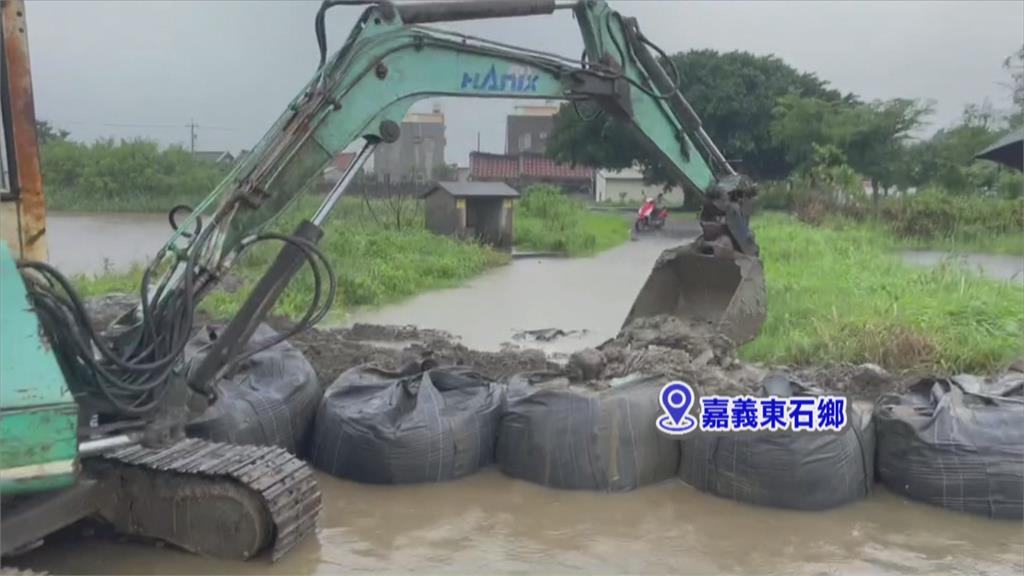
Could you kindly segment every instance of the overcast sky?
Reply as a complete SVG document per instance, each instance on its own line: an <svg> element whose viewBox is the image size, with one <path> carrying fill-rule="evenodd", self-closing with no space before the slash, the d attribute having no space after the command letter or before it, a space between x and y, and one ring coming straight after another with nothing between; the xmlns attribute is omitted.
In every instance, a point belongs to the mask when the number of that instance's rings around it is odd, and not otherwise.
<svg viewBox="0 0 1024 576"><path fill-rule="evenodd" d="M251 147L315 70L317 56L312 23L319 1L242 1L112 2L29 0L27 12L37 116L71 131L73 137L87 142L103 136L155 138L166 144L187 142L190 119L199 124L197 149L238 149ZM1024 43L1024 1L916 2L735 2L610 0L613 7L638 19L645 34L669 52L708 48L777 55L799 70L814 72L838 89L872 99L907 97L934 100L933 129L954 122L966 104L989 99L998 109L1010 106L1002 60ZM477 147L478 131L483 151L504 152L504 117L513 101L442 100L448 123L447 161L466 164L469 152ZM452 28L479 36L577 57L582 47L577 27L569 12L547 16L462 23ZM332 49L346 36L360 8L334 8L327 22Z"/></svg>

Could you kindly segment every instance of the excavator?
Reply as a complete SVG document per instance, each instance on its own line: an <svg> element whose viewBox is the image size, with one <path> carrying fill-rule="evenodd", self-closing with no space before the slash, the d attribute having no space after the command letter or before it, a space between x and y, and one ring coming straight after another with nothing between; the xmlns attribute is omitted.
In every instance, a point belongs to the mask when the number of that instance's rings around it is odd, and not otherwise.
<svg viewBox="0 0 1024 576"><path fill-rule="evenodd" d="M764 317L764 284L757 244L748 224L756 185L734 171L680 91L683 80L667 55L642 33L636 20L617 13L603 0L479 0L401 3L384 0L324 0L313 21L319 57L315 72L244 160L197 206L172 209L169 239L144 271L135 308L106 327L96 328L70 280L47 263L46 212L35 122L24 0L2 0L3 201L0 252L0 487L2 557L9 558L84 517L99 518L123 534L165 542L194 553L230 559L279 558L316 531L322 499L310 466L279 447L233 445L185 437L185 425L218 401L219 382L243 360L316 324L329 310L336 291L335 271L317 244L347 186L376 147L399 139L402 120L414 102L431 97L492 97L592 102L634 132L637 140L684 186L704 196L699 240L661 255L626 320L666 313L710 326L740 342L754 337ZM550 14L570 11L579 26L585 51L579 60L430 27L434 23ZM242 304L201 355L186 358L182 350L200 329L194 310L253 245L267 242L281 244L279 252ZM307 267L315 280L308 310L293 328L261 342L252 338L294 276ZM295 230L283 234L273 226L283 212L314 187L328 162L351 145L360 150L344 176ZM339 49L328 55L325 15L331 8L353 5L365 7Z"/></svg>

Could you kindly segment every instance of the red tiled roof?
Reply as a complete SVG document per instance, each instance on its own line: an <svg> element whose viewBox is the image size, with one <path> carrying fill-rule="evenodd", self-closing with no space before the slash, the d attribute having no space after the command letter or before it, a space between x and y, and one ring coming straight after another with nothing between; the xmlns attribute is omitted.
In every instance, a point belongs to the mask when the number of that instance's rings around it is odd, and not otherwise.
<svg viewBox="0 0 1024 576"><path fill-rule="evenodd" d="M592 167L578 165L574 167L569 164L560 164L545 156L536 154L505 155L471 152L470 157L470 178L477 180L513 180L521 178L533 178L570 181L588 181L592 179L594 171Z"/></svg>

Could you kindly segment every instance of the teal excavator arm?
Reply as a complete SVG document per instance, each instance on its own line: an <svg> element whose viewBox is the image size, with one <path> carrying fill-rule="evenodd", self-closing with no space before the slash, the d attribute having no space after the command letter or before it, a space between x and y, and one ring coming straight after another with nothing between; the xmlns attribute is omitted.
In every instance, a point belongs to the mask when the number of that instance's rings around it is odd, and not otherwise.
<svg viewBox="0 0 1024 576"><path fill-rule="evenodd" d="M220 202L213 220L223 233L223 242L202 261L208 270L219 270L219 258L237 248L242 238L260 229L315 180L333 156L361 137L371 146L397 139L401 120L413 102L427 97L446 96L593 100L636 132L652 153L692 190L707 192L722 178L734 172L702 128L700 121L677 88L678 77L672 78L647 48L650 44L633 19L623 17L601 0L583 0L560 6L553 0L494 0L396 5L380 1L365 11L342 49L324 63L258 145L212 194L203 209ZM582 62L421 26L425 22L544 13L571 6L583 36L586 59ZM327 0L322 11L333 5L352 3Z"/></svg>
<svg viewBox="0 0 1024 576"><path fill-rule="evenodd" d="M76 379L94 383L123 413L138 414L162 409L167 387L191 331L193 308L243 251L255 242L272 239L286 244L203 359L188 368L188 386L212 397L217 376L256 349L243 350L258 324L264 320L291 279L307 262L313 268L317 287L310 310L282 340L322 319L333 300L333 272L316 246L333 206L375 146L398 139L402 119L416 100L444 96L591 100L631 129L678 181L707 198L702 216L705 233L730 238L737 252L756 255L757 248L748 229L746 204L753 193L752 183L736 174L703 129L699 119L679 91L680 78L666 56L643 35L634 19L623 17L601 0L480 0L394 4L386 0L324 0L315 25L321 56L317 71L244 161L184 220L143 278L141 319L128 352L108 355L109 360ZM574 12L586 48L581 61L424 26L433 22L552 13L562 8ZM338 153L360 139L364 144L357 158L318 209L289 236L267 231L286 207L318 181L323 169ZM341 48L327 59L324 13L335 5L368 4ZM89 364L87 358L77 357L65 365ZM160 269L155 288L149 286ZM262 342L256 350L276 343Z"/></svg>
<svg viewBox="0 0 1024 576"><path fill-rule="evenodd" d="M756 247L746 225L745 203L754 191L748 180L738 177L703 129L699 119L679 91L678 71L667 72L648 48L654 45L643 35L634 19L621 16L602 0L584 0L556 5L555 0L501 0L397 4L379 0L364 11L342 48L327 60L324 14L331 6L354 3L346 0L325 0L315 21L322 62L312 78L245 161L234 170L206 202L220 201L211 219L217 241L192 248L206 251L199 263L203 273L216 276L254 233L264 228L303 191L308 189L335 155L360 138L366 143L337 187L294 235L314 244L339 195L376 145L398 139L402 120L413 103L424 98L442 96L592 100L631 129L648 148L687 188L701 192L709 199L702 220L723 220L739 252L756 253ZM423 26L432 22L550 13L561 8L572 9L582 34L586 57L580 61ZM287 245L207 358L191 374L194 387L203 388L236 356L304 260L300 246Z"/></svg>

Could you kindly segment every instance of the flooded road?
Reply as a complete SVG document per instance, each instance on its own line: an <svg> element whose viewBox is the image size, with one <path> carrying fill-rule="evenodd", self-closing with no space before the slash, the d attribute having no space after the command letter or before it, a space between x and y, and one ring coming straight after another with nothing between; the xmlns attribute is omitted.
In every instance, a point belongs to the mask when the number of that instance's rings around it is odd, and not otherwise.
<svg viewBox="0 0 1024 576"><path fill-rule="evenodd" d="M49 545L21 561L22 565L52 573L269 574L399 573L446 574L512 573L753 574L804 575L827 574L1020 574L1024 568L1024 547L1020 523L990 521L904 501L878 487L873 497L829 512L795 512L753 507L706 495L675 480L624 494L558 491L507 478L491 469L452 483L397 487L360 485L320 475L326 514L317 538L304 543L277 564L219 562L141 544L76 541Z"/></svg>
<svg viewBox="0 0 1024 576"><path fill-rule="evenodd" d="M317 537L305 542L278 564L219 562L144 544L81 538L53 542L17 560L21 567L58 574L320 574L381 572L465 574L498 573L795 574L973 574L1018 575L1024 572L1024 529L1019 522L1001 522L955 513L896 497L877 484L873 496L828 512L799 512L755 507L700 493L675 480L623 494L554 490L507 478L493 468L452 483L409 486L368 486L319 475L326 511ZM567 352L598 343L615 334L660 251L681 241L651 236L587 259L525 259L485 274L460 287L429 293L386 308L358 312L345 320L414 325L451 331L475 348L497 349L519 330L555 327L589 332L545 345L552 352ZM54 260L60 262L62 246L85 266L110 247L126 257L157 249L170 230L160 216L145 219L135 238L125 215L99 220L99 230L74 232L77 219L59 219L52 227Z"/></svg>
<svg viewBox="0 0 1024 576"><path fill-rule="evenodd" d="M410 324L452 332L468 346L483 350L497 350L506 342L541 348L548 352L569 353L584 347L597 345L616 334L661 251L686 241L658 236L646 236L590 258L532 258L515 260L509 265L493 270L458 287L425 293L397 304L374 310L362 310L348 316L343 323ZM555 328L585 332L550 342L515 342L512 337L520 330Z"/></svg>

